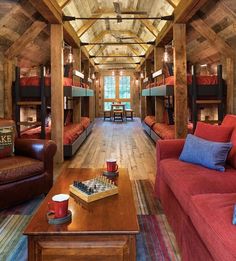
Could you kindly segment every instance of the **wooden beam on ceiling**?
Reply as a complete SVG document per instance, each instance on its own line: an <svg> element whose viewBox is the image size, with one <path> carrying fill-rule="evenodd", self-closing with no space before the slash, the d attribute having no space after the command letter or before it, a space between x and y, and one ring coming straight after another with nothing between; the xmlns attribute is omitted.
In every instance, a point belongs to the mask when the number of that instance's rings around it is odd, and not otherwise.
<svg viewBox="0 0 236 261"><path fill-rule="evenodd" d="M176 1L170 0L166 0L164 1L168 2L174 9L177 5Z"/></svg>
<svg viewBox="0 0 236 261"><path fill-rule="evenodd" d="M215 33L213 29L206 24L203 20L197 17L190 23L193 28L200 33L203 37L209 41L209 43L213 45L218 51L224 55L226 54L229 57L233 57L235 54L234 50L232 49L230 45L229 45L219 36Z"/></svg>
<svg viewBox="0 0 236 261"><path fill-rule="evenodd" d="M105 31L102 31L96 36L91 40L91 44L94 43L99 42L107 33L108 35L108 31L107 30L103 30ZM92 45L90 46L87 47L88 52L89 52L97 45Z"/></svg>
<svg viewBox="0 0 236 261"><path fill-rule="evenodd" d="M88 20L77 32L77 34L79 38L88 30L94 25L94 22L95 24L97 20L96 19L94 20ZM91 18L97 18L101 17L102 14L95 14L97 15L92 15Z"/></svg>
<svg viewBox="0 0 236 261"><path fill-rule="evenodd" d="M15 7L11 9L11 11L5 14L0 20L0 28L7 24L10 19L13 19L11 18L15 16L14 15L20 8L20 6L18 5L16 6Z"/></svg>
<svg viewBox="0 0 236 261"><path fill-rule="evenodd" d="M62 9L72 1L70 0L65 0L63 4L59 6L62 8L60 9Z"/></svg>
<svg viewBox="0 0 236 261"><path fill-rule="evenodd" d="M148 20L141 19L140 21L148 30L148 31L156 37L157 37L157 36L159 32L155 26Z"/></svg>
<svg viewBox="0 0 236 261"><path fill-rule="evenodd" d="M221 0L218 4L221 10L225 12L228 17L235 23L236 23L236 13L228 7L224 0Z"/></svg>
<svg viewBox="0 0 236 261"><path fill-rule="evenodd" d="M47 24L43 22L39 21L35 21L16 41L11 45L5 53L5 56L9 59L15 57L20 54L21 50L28 44L36 38L39 34L46 26Z"/></svg>
<svg viewBox="0 0 236 261"><path fill-rule="evenodd" d="M34 0L29 0L30 2L43 17L51 24L58 24L62 23L62 11L60 7L55 0L40 0L42 1ZM64 22L63 25L64 40L73 47L77 47L80 46L80 41L74 29L70 23L68 22Z"/></svg>
<svg viewBox="0 0 236 261"><path fill-rule="evenodd" d="M176 23L185 23L208 1L206 0L180 0L179 4L178 4L173 13L174 15L174 21L167 21L163 28L162 29L157 36L156 40L156 44L162 46L166 44L171 40L173 39L173 24ZM147 52L146 58L154 50L153 46L150 46ZM140 70L142 63L137 68L137 70Z"/></svg>

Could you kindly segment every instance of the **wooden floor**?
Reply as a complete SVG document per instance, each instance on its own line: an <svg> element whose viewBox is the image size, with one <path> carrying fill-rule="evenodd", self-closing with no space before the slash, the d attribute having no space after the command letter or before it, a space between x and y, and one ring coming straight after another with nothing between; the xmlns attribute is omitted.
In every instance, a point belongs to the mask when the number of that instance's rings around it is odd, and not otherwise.
<svg viewBox="0 0 236 261"><path fill-rule="evenodd" d="M62 169L66 167L81 168L100 168L105 167L106 158L116 158L119 167L128 168L131 179L149 179L153 184L154 182L156 170L155 145L142 129L141 123L139 118L135 118L134 121L120 122L103 121L103 119L96 119L92 133L84 143L75 156L69 160L66 160L62 166L55 166L55 176L57 176Z"/></svg>

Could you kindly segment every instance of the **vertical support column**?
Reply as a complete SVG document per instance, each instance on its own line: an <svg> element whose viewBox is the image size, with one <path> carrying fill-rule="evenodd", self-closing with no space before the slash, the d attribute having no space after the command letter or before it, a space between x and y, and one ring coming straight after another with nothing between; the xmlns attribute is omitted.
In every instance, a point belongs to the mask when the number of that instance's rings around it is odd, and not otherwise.
<svg viewBox="0 0 236 261"><path fill-rule="evenodd" d="M13 61L11 60L5 59L4 64L4 118L7 119L12 119L13 115L12 110L12 90L13 72Z"/></svg>
<svg viewBox="0 0 236 261"><path fill-rule="evenodd" d="M90 113L90 108L89 103L90 97L83 97L83 102L81 110L82 112L82 116L84 116L89 117ZM89 72L90 67L89 69L90 64L88 59L84 60L83 61L84 78L84 82L87 84L88 84Z"/></svg>
<svg viewBox="0 0 236 261"><path fill-rule="evenodd" d="M173 27L174 52L174 85L175 107L175 138L185 138L187 134L187 119L188 115L187 108L187 71L186 48L186 24L174 24Z"/></svg>
<svg viewBox="0 0 236 261"><path fill-rule="evenodd" d="M164 122L164 114L165 108L164 101L164 97L158 96L156 96L155 99L155 117L156 121L160 123ZM154 71L156 71L162 69L163 61L162 62L164 52L164 48L160 47L154 47Z"/></svg>
<svg viewBox="0 0 236 261"><path fill-rule="evenodd" d="M147 96L146 98L145 96L145 116L148 115L154 115L155 113L155 104L153 102L153 98L151 96ZM151 60L150 59L146 59L145 64L145 78L148 77L150 78L152 73L152 69L153 69Z"/></svg>
<svg viewBox="0 0 236 261"><path fill-rule="evenodd" d="M92 75L93 75L95 71L93 67L91 67L90 73L90 77L92 80L91 87L92 90L94 90L94 96L89 97L89 118L92 120L90 121L94 121L95 115L95 89L94 87L95 83L94 79L92 79Z"/></svg>
<svg viewBox="0 0 236 261"><path fill-rule="evenodd" d="M230 57L227 57L226 60L226 68L227 92L227 109L226 107L227 114L232 114L234 111L234 76L234 59Z"/></svg>
<svg viewBox="0 0 236 261"><path fill-rule="evenodd" d="M57 144L57 151L55 157L55 163L62 163L64 160L63 144L64 126L64 114L63 79L63 51L62 47L63 39L63 26L60 24L52 24L51 27L51 66L52 70L51 71L51 103L52 113L51 111L52 117L52 128L51 132L52 138Z"/></svg>
<svg viewBox="0 0 236 261"><path fill-rule="evenodd" d="M78 97L73 99L73 123L79 123L81 120L81 97ZM73 68L77 70L81 71L81 48L73 48L73 56L74 60L73 64ZM78 81L78 77L74 76L73 75L73 81L76 80ZM77 78L74 79L74 77L75 77Z"/></svg>

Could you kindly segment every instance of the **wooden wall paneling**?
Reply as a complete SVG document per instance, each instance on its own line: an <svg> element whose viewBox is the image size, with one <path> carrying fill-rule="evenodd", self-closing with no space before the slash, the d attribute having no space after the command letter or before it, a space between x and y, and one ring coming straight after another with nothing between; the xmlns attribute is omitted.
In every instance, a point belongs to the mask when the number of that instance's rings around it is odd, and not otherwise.
<svg viewBox="0 0 236 261"><path fill-rule="evenodd" d="M227 57L226 60L226 73L227 91L227 113L230 114L234 113L234 70L235 72L234 58L230 57Z"/></svg>
<svg viewBox="0 0 236 261"><path fill-rule="evenodd" d="M145 110L144 111L145 113L144 118L147 115L154 115L155 104L153 104L153 99L152 99L148 97L144 97L144 102L145 108L144 106ZM145 77L150 77L153 72L153 65L151 59L146 59L145 64L145 72L144 77L147 78Z"/></svg>
<svg viewBox="0 0 236 261"><path fill-rule="evenodd" d="M164 113L165 109L164 102L164 97L160 97L156 96L155 99L155 118L157 122L162 123L164 120ZM154 71L155 71L159 70L163 68L163 60L164 48L162 47L154 47Z"/></svg>
<svg viewBox="0 0 236 261"><path fill-rule="evenodd" d="M185 138L187 134L187 120L188 116L187 101L187 70L186 47L186 24L175 24L173 27L174 52L174 86L175 106L174 110L175 118L175 138Z"/></svg>
<svg viewBox="0 0 236 261"><path fill-rule="evenodd" d="M73 99L73 123L79 123L81 120L81 97L78 97ZM73 68L78 70L81 71L81 48L73 48L73 56L74 60L73 64ZM74 76L73 77L73 81L78 81L78 77Z"/></svg>
<svg viewBox="0 0 236 261"><path fill-rule="evenodd" d="M63 40L63 26L60 24L52 24L51 27L51 86L51 104L52 112L51 110L52 118L52 128L51 132L52 138L57 144L57 151L54 159L56 163L60 163L64 161L63 145L64 127L64 104L63 81L63 50L62 46Z"/></svg>
<svg viewBox="0 0 236 261"><path fill-rule="evenodd" d="M0 52L0 118L4 118L4 56L2 52Z"/></svg>
<svg viewBox="0 0 236 261"><path fill-rule="evenodd" d="M143 78L140 78L141 90L140 109L141 107L141 120L143 121L146 115L147 115L146 110L146 97L143 97L142 95L142 91L144 88ZM145 62L141 68L141 72L144 76L145 78Z"/></svg>
<svg viewBox="0 0 236 261"><path fill-rule="evenodd" d="M35 21L19 38L15 41L5 53L5 56L9 59L10 59L20 54L20 53L25 47L28 44L33 41L46 26L46 23L44 22L39 21Z"/></svg>
<svg viewBox="0 0 236 261"><path fill-rule="evenodd" d="M4 67L4 118L7 119L13 119L12 104L12 89L13 73L13 61L8 59L5 59L3 69Z"/></svg>
<svg viewBox="0 0 236 261"><path fill-rule="evenodd" d="M92 76L95 72L94 68L92 66L90 69L90 77L92 80L92 83L90 83L91 89L94 90L94 96L89 97L89 108L90 108L89 113L89 117L93 122L95 118L95 85L94 87L95 83L95 80L91 78L93 77Z"/></svg>
<svg viewBox="0 0 236 261"><path fill-rule="evenodd" d="M212 45L221 53L228 56L233 56L234 54L234 50L219 36L215 33L213 29L206 24L203 20L197 17L191 22L191 26L197 31L205 38L208 40L211 45Z"/></svg>

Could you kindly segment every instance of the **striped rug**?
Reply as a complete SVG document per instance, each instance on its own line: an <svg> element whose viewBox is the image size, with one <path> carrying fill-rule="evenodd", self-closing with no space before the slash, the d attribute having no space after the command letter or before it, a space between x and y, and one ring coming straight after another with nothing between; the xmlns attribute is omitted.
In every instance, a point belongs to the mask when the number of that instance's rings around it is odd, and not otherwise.
<svg viewBox="0 0 236 261"><path fill-rule="evenodd" d="M169 226L165 216L159 203L154 197L152 184L147 180L134 180L132 183L133 193L137 211L140 228L140 232L137 238L137 261L163 261L174 260L172 261L180 260L180 256L176 246L174 236ZM16 261L27 261L27 242L26 237L21 234L27 224L34 211L36 210L43 198L44 197L39 197L29 202L11 209L0 212L0 261Z"/></svg>
<svg viewBox="0 0 236 261"><path fill-rule="evenodd" d="M154 198L154 194L153 187L149 180L133 180L132 183L133 193L137 211L140 228L140 233L137 237L137 261L166 261L170 260L172 261L181 260L179 252L176 243L174 235L170 227L162 210L160 203Z"/></svg>

